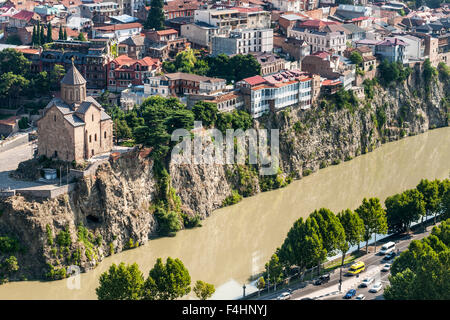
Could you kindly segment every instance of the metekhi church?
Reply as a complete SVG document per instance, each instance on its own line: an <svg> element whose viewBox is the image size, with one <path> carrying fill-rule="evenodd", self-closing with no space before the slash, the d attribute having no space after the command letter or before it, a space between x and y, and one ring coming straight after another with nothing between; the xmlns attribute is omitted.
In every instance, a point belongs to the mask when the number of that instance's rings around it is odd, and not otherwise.
<svg viewBox="0 0 450 320"><path fill-rule="evenodd" d="M86 81L77 69L72 62L72 66L61 81L61 98L53 98L42 111L42 115L37 122L38 126L38 154L65 161L72 161L81 162L96 155L111 151L113 144L113 121L98 102L92 96L86 96Z"/></svg>

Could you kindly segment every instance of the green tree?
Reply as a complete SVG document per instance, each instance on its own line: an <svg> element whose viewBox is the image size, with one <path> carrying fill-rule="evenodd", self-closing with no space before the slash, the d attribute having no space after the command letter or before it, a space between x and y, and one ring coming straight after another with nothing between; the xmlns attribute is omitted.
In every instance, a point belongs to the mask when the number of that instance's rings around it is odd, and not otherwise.
<svg viewBox="0 0 450 320"><path fill-rule="evenodd" d="M30 69L31 63L23 54L23 53L11 48L8 48L0 51L0 74L11 72L16 75L20 75L25 76L27 75Z"/></svg>
<svg viewBox="0 0 450 320"><path fill-rule="evenodd" d="M218 110L216 105L212 103L208 102L200 101L196 103L192 109L193 114L194 112L195 120L201 121L203 126L207 127L214 126L215 122L217 121L218 115Z"/></svg>
<svg viewBox="0 0 450 320"><path fill-rule="evenodd" d="M198 280L195 285L193 289L193 290L198 298L202 300L206 300L211 297L214 293L215 292L215 288L213 284L211 284Z"/></svg>
<svg viewBox="0 0 450 320"><path fill-rule="evenodd" d="M247 54L249 55L241 55L239 54L232 57L229 62L229 68L233 71L234 79L232 79L236 82L248 77L259 75L261 72L261 66L253 55Z"/></svg>
<svg viewBox="0 0 450 320"><path fill-rule="evenodd" d="M46 38L43 24L40 28L39 39L41 45L45 44L46 42Z"/></svg>
<svg viewBox="0 0 450 320"><path fill-rule="evenodd" d="M260 291L264 289L266 284L265 283L264 277L260 277L257 282L258 293L258 297L260 295Z"/></svg>
<svg viewBox="0 0 450 320"><path fill-rule="evenodd" d="M15 272L19 270L19 266L17 258L14 256L10 256L9 258L5 259L5 261L3 263L3 269L4 269L6 273L11 273Z"/></svg>
<svg viewBox="0 0 450 320"><path fill-rule="evenodd" d="M283 279L283 267L279 260L277 254L273 254L271 258L268 263L265 264L265 273L267 274L267 278L270 282L271 283L275 285L275 291L276 289L276 285L282 281Z"/></svg>
<svg viewBox="0 0 450 320"><path fill-rule="evenodd" d="M99 282L99 286L96 290L96 293L99 300L137 300L141 299L143 294L144 278L142 273L139 269L138 265L135 263L131 265L125 265L123 262L118 265L114 264L110 267L108 271L103 273L100 277Z"/></svg>
<svg viewBox="0 0 450 320"><path fill-rule="evenodd" d="M422 179L416 188L423 195L423 199L425 202L425 209L426 211L424 215L422 215L422 223L424 230L425 228L423 221L423 217L434 213L434 223L436 223L436 215L439 210L439 206L441 201L439 191L440 181L436 179L437 180L430 181L427 179Z"/></svg>
<svg viewBox="0 0 450 320"><path fill-rule="evenodd" d="M64 28L63 36L63 40L68 40L68 38L66 28Z"/></svg>
<svg viewBox="0 0 450 320"><path fill-rule="evenodd" d="M60 82L63 77L64 77L65 73L65 71L64 66L57 64L55 64L51 72L50 73L50 89L53 90L58 90L60 86Z"/></svg>
<svg viewBox="0 0 450 320"><path fill-rule="evenodd" d="M364 224L363 220L359 217L357 213L349 209L339 212L337 216L344 230L345 236L345 241L347 245L342 245L341 250L342 256L340 272L340 284L342 281L342 269L345 259L345 255L348 250L350 246L359 245L363 238L364 228Z"/></svg>
<svg viewBox="0 0 450 320"><path fill-rule="evenodd" d="M21 96L21 93L29 84L31 82L24 77L20 75L15 74L11 72L7 72L0 75L0 97L8 101L8 106L11 106L11 101L16 99Z"/></svg>
<svg viewBox="0 0 450 320"><path fill-rule="evenodd" d="M160 258L158 258L154 266L149 272L149 276L146 280L144 286L144 299L157 300L173 300L189 293L191 289L190 287L191 279L188 271L180 260L168 257L165 266Z"/></svg>
<svg viewBox="0 0 450 320"><path fill-rule="evenodd" d="M37 35L38 34L36 29L36 25L33 25L32 41L32 45L34 46L38 46L39 43Z"/></svg>
<svg viewBox="0 0 450 320"><path fill-rule="evenodd" d="M144 28L147 29L163 30L164 28L164 20L165 22L164 12L163 8L164 4L163 0L151 0L150 5L151 7L148 14L147 19L144 25Z"/></svg>
<svg viewBox="0 0 450 320"><path fill-rule="evenodd" d="M179 231L181 228L181 222L179 216L176 212L172 211L167 211L163 208L158 206L155 212L155 217L156 217L160 227L159 231L161 235L167 235L171 236L175 235L175 232Z"/></svg>
<svg viewBox="0 0 450 320"><path fill-rule="evenodd" d="M80 32L77 38L78 41L87 41L87 40L83 32Z"/></svg>
<svg viewBox="0 0 450 320"><path fill-rule="evenodd" d="M376 234L387 234L387 223L386 214L378 198L370 198L368 201L365 197L362 203L355 211L363 221L364 225L364 232L363 239L366 243L366 253L368 253L368 242L374 233L375 235L375 252L376 250Z"/></svg>
<svg viewBox="0 0 450 320"><path fill-rule="evenodd" d="M402 232L409 231L412 222L417 221L420 217L425 215L425 203L423 199L423 195L416 189L410 189L412 190L407 190L400 194L389 197L385 200L386 211L386 215L388 227L391 232Z"/></svg>
<svg viewBox="0 0 450 320"><path fill-rule="evenodd" d="M413 240L406 251L402 252L400 256L394 260L391 270L391 274L389 278L390 285L385 288L384 295L385 299L390 300L446 300L450 299L450 270L449 266L450 256L450 219L441 223L441 225L433 228L431 235L421 240Z"/></svg>
<svg viewBox="0 0 450 320"><path fill-rule="evenodd" d="M353 51L350 55L350 57L349 57L353 64L358 65L362 64L363 60L363 58L359 52L357 51Z"/></svg>
<svg viewBox="0 0 450 320"><path fill-rule="evenodd" d="M64 35L62 25L60 25L59 32L59 34L58 39L60 40L64 40Z"/></svg>
<svg viewBox="0 0 450 320"><path fill-rule="evenodd" d="M446 219L450 218L450 183L447 183L448 186L446 187L442 187L442 191L440 191L441 197L441 204L440 206L442 210L442 218L445 219ZM445 186L445 181L443 181L441 185L444 186ZM446 180L447 182L449 181L447 180Z"/></svg>
<svg viewBox="0 0 450 320"><path fill-rule="evenodd" d="M49 43L53 42L52 35L52 26L50 22L47 25L47 29L46 42Z"/></svg>
<svg viewBox="0 0 450 320"><path fill-rule="evenodd" d="M320 265L325 259L327 255L327 250L324 248L322 239L318 224L314 218L309 216L304 223L302 218L296 221L289 231L286 238L277 254L281 263L287 267L293 266L297 266L301 271L311 267Z"/></svg>

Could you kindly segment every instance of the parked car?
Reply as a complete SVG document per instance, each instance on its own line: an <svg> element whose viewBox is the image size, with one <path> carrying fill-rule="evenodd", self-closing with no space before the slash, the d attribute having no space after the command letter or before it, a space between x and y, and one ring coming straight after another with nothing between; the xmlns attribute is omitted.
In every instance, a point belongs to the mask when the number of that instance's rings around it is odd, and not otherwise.
<svg viewBox="0 0 450 320"><path fill-rule="evenodd" d="M382 259L386 260L390 260L393 259L396 255L396 253L392 251L392 252L389 253L385 255L386 256Z"/></svg>
<svg viewBox="0 0 450 320"><path fill-rule="evenodd" d="M365 300L365 298L364 294L359 294L356 298L356 300Z"/></svg>
<svg viewBox="0 0 450 320"><path fill-rule="evenodd" d="M288 292L284 292L280 294L277 298L277 300L286 300L290 299L291 294Z"/></svg>
<svg viewBox="0 0 450 320"><path fill-rule="evenodd" d="M324 283L327 283L330 279L330 274L326 274L321 276L314 282L314 285L320 285Z"/></svg>
<svg viewBox="0 0 450 320"><path fill-rule="evenodd" d="M350 299L354 296L356 295L356 290L354 289L350 289L352 290L349 290L343 298L346 299Z"/></svg>
<svg viewBox="0 0 450 320"><path fill-rule="evenodd" d="M381 290L382 286L381 282L379 282L375 283L370 289L369 292L374 293L375 293Z"/></svg>
<svg viewBox="0 0 450 320"><path fill-rule="evenodd" d="M374 280L374 278L370 277L365 279L364 279L360 285L362 287L368 287Z"/></svg>
<svg viewBox="0 0 450 320"><path fill-rule="evenodd" d="M385 264L381 270L381 271L386 272L390 270L391 264Z"/></svg>

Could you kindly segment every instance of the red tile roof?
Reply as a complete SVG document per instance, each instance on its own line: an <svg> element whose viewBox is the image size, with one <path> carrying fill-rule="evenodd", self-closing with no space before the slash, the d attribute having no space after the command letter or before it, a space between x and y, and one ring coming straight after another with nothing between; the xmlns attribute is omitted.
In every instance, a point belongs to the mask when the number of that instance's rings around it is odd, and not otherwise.
<svg viewBox="0 0 450 320"><path fill-rule="evenodd" d="M21 11L12 16L12 18L20 20L26 20L27 22L30 21L34 14L34 12L29 11L25 10L21 10Z"/></svg>
<svg viewBox="0 0 450 320"><path fill-rule="evenodd" d="M243 79L246 82L251 85L255 85L263 83L266 81L262 76L258 75L256 76L255 76Z"/></svg>
<svg viewBox="0 0 450 320"><path fill-rule="evenodd" d="M174 29L168 29L166 30L162 30L156 31L157 34L161 36L163 35L178 34L178 32Z"/></svg>
<svg viewBox="0 0 450 320"><path fill-rule="evenodd" d="M332 21L311 20L308 20L303 22L298 26L303 27L321 28L328 25L335 25L340 24L340 23Z"/></svg>
<svg viewBox="0 0 450 320"><path fill-rule="evenodd" d="M119 24L103 26L99 27L95 27L94 29L102 31L111 31L128 29L137 28L142 28L142 24L137 22L133 23Z"/></svg>

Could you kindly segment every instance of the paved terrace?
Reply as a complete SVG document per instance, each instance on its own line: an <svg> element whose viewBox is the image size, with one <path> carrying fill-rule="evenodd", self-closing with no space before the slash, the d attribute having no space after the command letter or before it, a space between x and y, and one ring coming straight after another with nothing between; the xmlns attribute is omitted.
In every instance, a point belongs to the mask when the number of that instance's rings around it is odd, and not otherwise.
<svg viewBox="0 0 450 320"><path fill-rule="evenodd" d="M68 186L59 186L58 182L54 183L50 182L39 182L16 180L9 177L9 173L16 169L18 167L19 163L33 158L34 151L37 147L36 142L34 141L0 153L0 190L15 190L24 193L35 194L40 196L42 195L53 194L56 196L69 190ZM96 168L101 163L109 160L110 153L106 153L104 154L98 155L89 160L90 165L88 169L89 172L92 167ZM132 148L118 146L113 148L112 152L116 152L123 153L128 151ZM65 182L63 178L63 183Z"/></svg>

